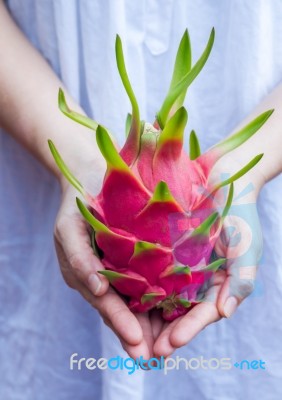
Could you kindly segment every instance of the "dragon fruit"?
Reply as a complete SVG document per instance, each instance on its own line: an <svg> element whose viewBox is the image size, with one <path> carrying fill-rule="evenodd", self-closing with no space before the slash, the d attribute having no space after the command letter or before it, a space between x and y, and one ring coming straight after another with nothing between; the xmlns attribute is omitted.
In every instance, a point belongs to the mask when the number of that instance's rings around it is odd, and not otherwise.
<svg viewBox="0 0 282 400"><path fill-rule="evenodd" d="M163 318L170 321L188 312L191 307L199 302L199 294L203 286L227 260L223 258L217 258L214 249L215 243L221 232L223 221L232 203L233 193L233 182L242 176L258 163L263 154L259 154L235 174L213 185L209 181L210 171L219 158L248 140L269 118L273 109L263 113L241 130L213 147L201 155L199 143L195 132L191 131L189 157L183 149L184 132L187 121L187 112L183 105L187 89L206 63L214 43L214 28L203 53L196 63L192 66L190 41L187 29L181 40L177 53L170 88L153 124L142 122L140 118L138 105L127 74L120 37L116 38L116 57L118 70L132 107L132 113L128 115L126 123L127 140L120 151L115 146L107 129L85 116L72 111L67 104L63 91L59 89L59 107L66 116L95 131L97 144L107 163L107 169L101 191L97 197L90 195L68 169L53 143L49 141L50 149L58 166L66 177L85 198L87 206L77 197L77 203L79 210L95 231L95 242L105 269L99 272L107 277L112 286L127 300L132 312L146 312L156 307L162 310Z"/></svg>

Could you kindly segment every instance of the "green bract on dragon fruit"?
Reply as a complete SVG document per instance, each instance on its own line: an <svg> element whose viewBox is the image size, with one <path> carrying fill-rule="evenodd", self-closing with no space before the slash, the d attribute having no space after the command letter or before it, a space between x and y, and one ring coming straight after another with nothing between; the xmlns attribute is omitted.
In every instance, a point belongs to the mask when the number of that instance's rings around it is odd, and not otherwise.
<svg viewBox="0 0 282 400"><path fill-rule="evenodd" d="M53 143L49 141L51 151L58 166L67 179L73 184L84 197L87 205L77 198L77 205L82 214L95 231L95 243L99 250L105 270L99 272L107 277L112 286L127 299L130 309L135 312L145 312L156 307L162 309L163 318L170 321L188 312L191 307L199 301L198 294L203 285L227 260L215 258L213 249L222 227L223 221L232 203L233 191L233 182L242 176L258 163L262 156L258 155L234 175L211 186L208 180L209 174L216 161L225 154L245 142L266 122L273 110L263 113L241 130L213 147L202 155L197 137L193 130L190 134L190 150L188 156L183 149L184 132L187 121L187 112L183 105L184 99L189 86L197 76L207 61L214 42L214 28L203 53L195 64L191 66L191 52L189 35L187 29L181 40L176 57L170 88L153 124L148 123L140 120L139 107L127 75L120 36L116 38L116 59L120 76L131 103L132 111L128 116L126 123L127 140L120 152L114 145L106 128L90 119L71 110L68 106L63 91L59 90L59 107L66 116L95 131L97 144L107 163L107 169L100 194L95 198L85 191L81 184L71 173L64 163ZM221 213L213 204L214 193L222 192L225 185L228 189Z"/></svg>

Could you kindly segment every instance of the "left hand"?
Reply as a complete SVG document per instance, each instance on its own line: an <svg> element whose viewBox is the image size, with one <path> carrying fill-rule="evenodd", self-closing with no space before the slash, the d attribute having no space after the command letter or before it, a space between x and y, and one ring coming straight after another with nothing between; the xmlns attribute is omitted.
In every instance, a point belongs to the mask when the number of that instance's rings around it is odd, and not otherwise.
<svg viewBox="0 0 282 400"><path fill-rule="evenodd" d="M235 183L234 202L224 222L222 232L215 245L215 251L221 257L228 258L225 268L217 271L212 279L201 303L197 304L190 312L169 324L165 323L154 345L153 349L155 356L170 356L174 350L187 344L201 331L210 324L219 320L223 317L230 318L242 301L253 292L257 266L262 250L262 236L256 206L256 198L261 185L259 178L254 174L249 174ZM219 170L214 170L214 175L220 176L220 171L225 171L221 165Z"/></svg>

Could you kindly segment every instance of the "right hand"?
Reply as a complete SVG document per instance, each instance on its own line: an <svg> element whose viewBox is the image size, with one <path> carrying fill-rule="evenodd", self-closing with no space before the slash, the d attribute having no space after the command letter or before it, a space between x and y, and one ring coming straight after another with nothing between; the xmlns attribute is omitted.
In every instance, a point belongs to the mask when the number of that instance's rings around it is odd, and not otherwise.
<svg viewBox="0 0 282 400"><path fill-rule="evenodd" d="M96 272L105 268L99 259L95 255L91 246L90 237L86 221L85 221L77 208L75 200L77 193L70 185L64 182L63 187L63 193L61 206L56 220L54 236L58 259L63 277L67 284L72 288L79 291L82 296L99 312L104 321L115 333L119 338L123 347L131 357L136 358L141 355L145 358L150 358L153 344L151 338L151 325L145 315L140 315L137 317L131 312L124 301L109 285L107 279Z"/></svg>

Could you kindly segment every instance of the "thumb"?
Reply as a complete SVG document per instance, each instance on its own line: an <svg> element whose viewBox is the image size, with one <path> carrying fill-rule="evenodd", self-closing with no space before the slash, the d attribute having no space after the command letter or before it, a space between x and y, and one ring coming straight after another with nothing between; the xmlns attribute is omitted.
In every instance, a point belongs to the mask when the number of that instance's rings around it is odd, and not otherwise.
<svg viewBox="0 0 282 400"><path fill-rule="evenodd" d="M247 253L240 257L228 260L227 269L227 276L223 284L218 297L217 305L220 315L228 318L232 315L243 300L253 292L255 285L255 280L257 271L258 253L255 248L251 248Z"/></svg>
<svg viewBox="0 0 282 400"><path fill-rule="evenodd" d="M218 298L217 305L220 315L227 318L231 317L236 310L240 303L248 296L253 292L255 283L255 279L257 267L254 265L248 265L250 266L245 266L233 268L234 266L230 267L228 271L228 275L222 287Z"/></svg>
<svg viewBox="0 0 282 400"><path fill-rule="evenodd" d="M54 235L58 258L64 278L68 275L72 276L78 281L88 288L94 295L99 296L103 295L107 290L109 285L108 280L97 272L104 269L103 265L99 259L95 254L91 246L91 242L86 223L79 214L74 212L72 215L64 214L59 215L56 222ZM73 285L75 287L75 281Z"/></svg>
<svg viewBox="0 0 282 400"><path fill-rule="evenodd" d="M249 204L237 208L236 215L227 217L225 233L227 237L225 245L218 245L217 250L220 253L224 253L227 259L227 276L222 286L218 296L217 305L220 315L224 317L230 317L235 311L240 303L248 296L252 293L254 289L258 263L262 253L262 234L255 204Z"/></svg>

